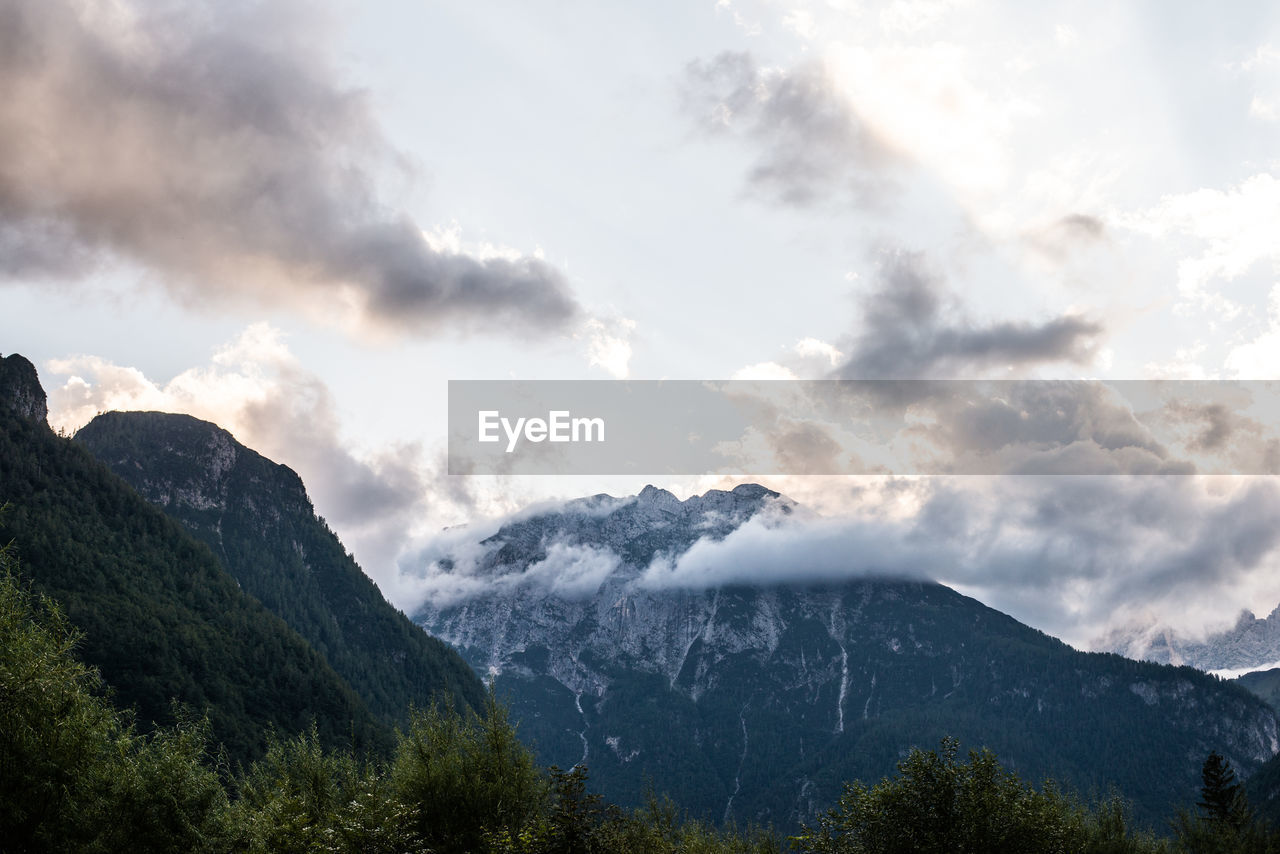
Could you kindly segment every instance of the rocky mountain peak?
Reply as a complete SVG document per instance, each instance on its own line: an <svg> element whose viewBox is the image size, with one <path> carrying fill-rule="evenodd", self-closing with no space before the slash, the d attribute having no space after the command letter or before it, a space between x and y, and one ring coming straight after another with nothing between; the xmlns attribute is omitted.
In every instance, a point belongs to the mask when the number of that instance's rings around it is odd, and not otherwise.
<svg viewBox="0 0 1280 854"><path fill-rule="evenodd" d="M481 543L491 549L482 562L485 573L499 574L533 557L543 560L551 543L587 544L611 550L621 558L620 572L627 576L646 566L660 554L680 554L702 538L722 539L757 513L774 506L789 514L795 503L759 484L744 484L730 491L713 490L681 500L669 491L648 484L637 496L620 498L597 495L568 502L555 509L510 521Z"/></svg>
<svg viewBox="0 0 1280 854"><path fill-rule="evenodd" d="M680 513L682 503L672 492L650 485L646 485L637 496L637 503L659 510L671 513Z"/></svg>
<svg viewBox="0 0 1280 854"><path fill-rule="evenodd" d="M215 424L188 415L157 412L109 412L98 416L78 432L75 438L114 469L135 471L132 475L135 487L149 500L165 508L184 507L199 511L226 510L229 493L252 484L249 494L264 516L277 516L282 508L310 513L311 506L300 478L288 467L274 463L239 443L232 434Z"/></svg>
<svg viewBox="0 0 1280 854"><path fill-rule="evenodd" d="M0 405L24 418L43 424L47 424L47 397L39 381L37 370L31 362L19 354L12 354L8 357L0 358Z"/></svg>

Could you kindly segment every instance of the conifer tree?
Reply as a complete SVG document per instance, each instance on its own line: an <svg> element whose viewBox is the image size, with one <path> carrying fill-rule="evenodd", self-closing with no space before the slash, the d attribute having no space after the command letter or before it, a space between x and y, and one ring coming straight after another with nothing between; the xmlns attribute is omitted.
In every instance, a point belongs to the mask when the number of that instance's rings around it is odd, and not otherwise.
<svg viewBox="0 0 1280 854"><path fill-rule="evenodd" d="M1234 830L1241 830L1251 822L1252 816L1241 784L1236 781L1235 773L1230 764L1223 756L1214 751L1209 754L1202 767L1202 778L1201 799L1197 804L1205 813L1208 820L1227 826Z"/></svg>

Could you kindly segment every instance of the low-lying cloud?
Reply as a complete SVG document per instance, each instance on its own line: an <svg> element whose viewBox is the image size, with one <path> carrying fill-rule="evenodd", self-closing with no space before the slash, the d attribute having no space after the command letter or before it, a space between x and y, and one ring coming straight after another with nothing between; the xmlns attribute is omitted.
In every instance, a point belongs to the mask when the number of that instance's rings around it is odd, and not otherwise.
<svg viewBox="0 0 1280 854"><path fill-rule="evenodd" d="M543 556L527 565L516 567L485 568L494 548L468 537L465 530L445 533L433 544L415 556L420 568L406 584L412 584L418 601L441 609L478 596L493 596L519 590L535 596L549 596L570 601L585 599L597 593L601 586L621 565L622 559L611 550L590 544L556 540L543 544Z"/></svg>
<svg viewBox="0 0 1280 854"><path fill-rule="evenodd" d="M563 273L539 258L502 253L467 253L433 244L409 215L387 204L377 184L389 172L402 177L407 165L386 146L364 93L342 85L324 46L327 40L313 6L292 0L257 3L46 0L0 1L0 281L75 281L118 259L139 264L183 303L216 304L232 301L292 307L334 323L416 334L447 329L561 330L581 313Z"/></svg>

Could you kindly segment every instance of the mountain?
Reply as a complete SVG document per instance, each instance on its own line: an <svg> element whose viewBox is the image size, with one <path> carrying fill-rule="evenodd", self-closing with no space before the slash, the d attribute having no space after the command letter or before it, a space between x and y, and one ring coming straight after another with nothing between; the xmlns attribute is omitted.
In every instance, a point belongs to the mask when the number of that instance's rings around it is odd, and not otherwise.
<svg viewBox="0 0 1280 854"><path fill-rule="evenodd" d="M55 435L47 425L45 397L33 365L19 355L0 359L0 501L10 504L0 520L4 538L14 542L24 580L60 604L73 625L85 633L78 653L101 672L120 706L135 709L141 728L174 721L173 700L197 714L208 713L213 733L232 759L245 760L261 756L269 729L292 734L314 723L323 744L384 751L392 739L346 683L304 639L244 592L203 543L147 502L80 445Z"/></svg>
<svg viewBox="0 0 1280 854"><path fill-rule="evenodd" d="M112 412L96 416L74 439L150 501L207 545L243 588L306 639L355 690L376 716L389 725L405 724L412 706L424 707L442 694L460 707L482 708L484 689L476 675L455 651L431 636L388 603L326 524L317 517L299 475L245 447L216 425L184 415L149 412Z"/></svg>
<svg viewBox="0 0 1280 854"><path fill-rule="evenodd" d="M1270 668L1280 664L1280 605L1263 620L1248 611L1242 611L1233 627L1200 640L1187 638L1172 630L1158 626L1137 630L1122 630L1105 639L1101 645L1127 657L1161 663L1184 664L1208 671L1241 671Z"/></svg>
<svg viewBox="0 0 1280 854"><path fill-rule="evenodd" d="M1233 680L1247 689L1268 703L1274 708L1280 708L1280 667L1267 670L1249 672Z"/></svg>
<svg viewBox="0 0 1280 854"><path fill-rule="evenodd" d="M1055 778L1086 795L1114 785L1135 801L1137 817L1154 825L1196 797L1202 759L1217 749L1245 776L1280 748L1276 712L1244 689L1198 671L1133 661L1115 655L1083 653L939 584L863 578L840 583L711 586L706 589L661 589L645 583L644 571L655 560L679 556L700 542L738 536L747 520L778 525L803 514L794 504L761 486L748 485L682 500L651 486L630 500L596 496L512 521L492 536L440 557L432 571L465 575L483 592L422 608L416 617L427 629L457 646L478 670L493 674L500 696L508 697L523 736L533 740L543 761L567 767L583 761L602 794L623 803L638 803L650 784L706 819L768 822L787 830L835 802L844 779L874 781L890 773L912 744L931 749L948 733L970 747L988 746L1025 779Z"/></svg>

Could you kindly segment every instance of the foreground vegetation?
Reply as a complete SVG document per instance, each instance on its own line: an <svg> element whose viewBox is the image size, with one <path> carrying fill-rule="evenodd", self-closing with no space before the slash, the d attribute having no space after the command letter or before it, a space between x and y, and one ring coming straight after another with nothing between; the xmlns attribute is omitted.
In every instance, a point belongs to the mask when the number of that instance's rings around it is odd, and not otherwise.
<svg viewBox="0 0 1280 854"><path fill-rule="evenodd" d="M79 636L54 604L19 584L11 553L0 549L0 849L7 851L166 852L487 852L511 854L779 852L959 852L1193 852L1197 854L1280 851L1275 837L1255 823L1228 764L1215 755L1205 763L1203 796L1196 812L1183 812L1171 824L1172 840L1132 831L1123 802L1115 796L1089 808L1048 784L1038 791L1001 766L990 752L974 752L961 762L955 741L945 739L939 751L912 750L895 777L871 787L852 783L834 809L787 841L764 829L719 828L683 817L672 803L652 796L641 810L625 811L588 793L586 770L540 769L491 694L483 716L445 706L416 710L387 762L326 746L314 729L299 735L274 734L262 760L233 768L223 752L213 750L209 724L175 711L176 724L141 735L112 705L97 674L73 656Z"/></svg>

